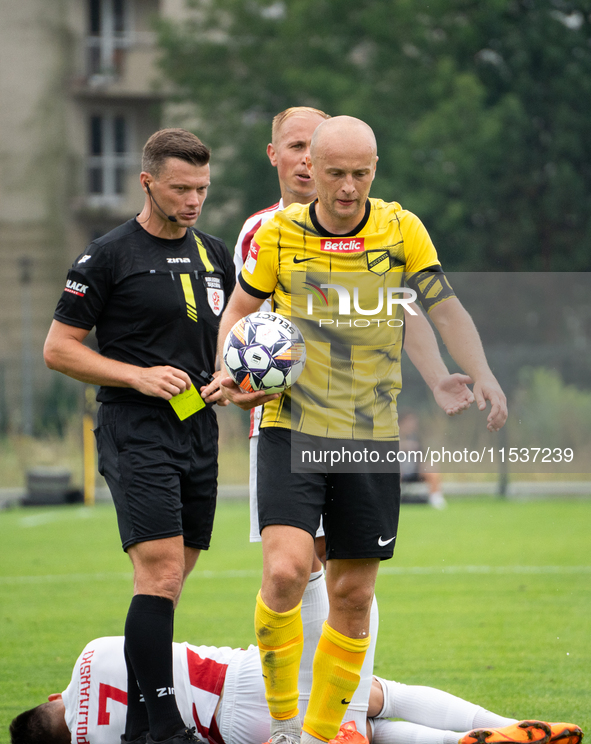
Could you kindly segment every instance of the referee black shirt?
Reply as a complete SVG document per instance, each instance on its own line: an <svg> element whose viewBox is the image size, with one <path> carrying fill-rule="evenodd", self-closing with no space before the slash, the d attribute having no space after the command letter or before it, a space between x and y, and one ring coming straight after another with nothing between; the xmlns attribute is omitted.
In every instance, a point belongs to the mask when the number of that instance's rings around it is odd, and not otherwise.
<svg viewBox="0 0 591 744"><path fill-rule="evenodd" d="M223 241L192 228L188 228L183 238L169 240L156 237L144 230L134 218L91 243L83 254L77 258L68 274L66 285L53 317L61 323L89 330L95 327L99 351L105 357L144 368L163 365L169 365L185 371L198 388L205 383L197 376L203 371L212 374L215 368L216 346L220 316L236 283L234 264ZM168 400L147 396L131 388L101 386L97 399L102 403L139 403L168 408Z"/></svg>

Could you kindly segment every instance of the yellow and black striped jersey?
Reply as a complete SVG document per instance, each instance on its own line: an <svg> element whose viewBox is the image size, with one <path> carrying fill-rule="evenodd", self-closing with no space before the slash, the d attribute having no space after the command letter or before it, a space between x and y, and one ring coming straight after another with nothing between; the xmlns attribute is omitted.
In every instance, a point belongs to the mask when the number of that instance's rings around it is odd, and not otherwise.
<svg viewBox="0 0 591 744"><path fill-rule="evenodd" d="M405 282L416 291L427 310L454 294L441 271L436 251L424 226L416 216L395 203L387 203L378 199L368 199L364 218L351 234L335 236L323 229L316 218L315 205L292 204L263 225L255 234L239 280L244 290L255 297L265 298L272 295L273 310L288 317L301 329L306 342L307 364L297 383L276 401L266 404L261 425L289 428L308 434L332 438L390 440L398 438L396 400L401 387L400 360L403 337L403 304L411 301L411 292L404 286Z"/></svg>

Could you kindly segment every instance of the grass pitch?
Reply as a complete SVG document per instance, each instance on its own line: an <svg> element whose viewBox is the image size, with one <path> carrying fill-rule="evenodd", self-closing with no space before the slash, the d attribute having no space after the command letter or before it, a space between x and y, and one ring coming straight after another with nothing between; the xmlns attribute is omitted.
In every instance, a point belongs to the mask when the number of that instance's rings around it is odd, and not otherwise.
<svg viewBox="0 0 591 744"><path fill-rule="evenodd" d="M508 502L492 500L454 501L442 513L423 506L404 506L395 558L381 566L377 589L381 621L376 657L376 673L402 682L440 687L503 714L519 718L573 721L591 732L591 640L588 627L591 614L591 501ZM15 714L46 699L46 694L66 688L74 661L88 639L102 635L121 634L132 588L130 563L120 548L114 509L101 504L91 509L80 506L18 509L0 513L0 743L8 742L7 726ZM218 507L212 549L203 554L186 587L175 620L175 638L192 642L245 647L254 640L253 611L261 567L260 545L248 543L248 503L223 501Z"/></svg>

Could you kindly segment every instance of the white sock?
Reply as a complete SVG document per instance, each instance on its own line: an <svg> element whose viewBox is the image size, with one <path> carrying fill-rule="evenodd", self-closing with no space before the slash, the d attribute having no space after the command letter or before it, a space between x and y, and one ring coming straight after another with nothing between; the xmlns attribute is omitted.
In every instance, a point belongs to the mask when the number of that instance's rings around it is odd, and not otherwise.
<svg viewBox="0 0 591 744"><path fill-rule="evenodd" d="M322 632L322 625L328 616L329 606L326 584L323 571L311 573L310 578L303 595L301 613L303 626L304 642L298 681L299 697L298 705L300 716L303 722L310 695L312 683L312 667L314 655Z"/></svg>
<svg viewBox="0 0 591 744"><path fill-rule="evenodd" d="M517 723L519 719L505 718L479 706L473 721L471 728L498 728Z"/></svg>
<svg viewBox="0 0 591 744"><path fill-rule="evenodd" d="M388 719L377 719L370 719L373 732L372 744L458 744L459 739L467 732L459 732L439 729L402 721L392 721ZM487 728L491 726L475 726L471 728L483 727ZM511 719L503 719L505 720L515 722Z"/></svg>
<svg viewBox="0 0 591 744"><path fill-rule="evenodd" d="M372 744L458 744L459 734L453 733L454 740L450 741L445 738L445 731L402 721L391 721L387 719L377 718L373 720L373 735Z"/></svg>
<svg viewBox="0 0 591 744"><path fill-rule="evenodd" d="M365 657L361 670L360 682L353 696L345 714L343 721L347 722L352 720L354 721L358 732L361 732L365 737L366 727L367 712L369 704L369 697L372 685L376 643L378 635L379 621L379 614L377 601L374 594L370 615L370 644Z"/></svg>
<svg viewBox="0 0 591 744"><path fill-rule="evenodd" d="M377 677L384 691L384 705L379 715L380 718L401 718L408 722L437 729L459 732L466 732L474 728L507 726L516 720L502 717L451 694L431 687L406 685Z"/></svg>
<svg viewBox="0 0 591 744"><path fill-rule="evenodd" d="M281 733L287 734L297 740L300 740L301 730L301 724L299 716L296 716L290 719L286 719L278 720L271 718L271 725L270 729L271 737Z"/></svg>
<svg viewBox="0 0 591 744"><path fill-rule="evenodd" d="M318 739L307 732L302 730L301 740L301 744L327 744L322 740Z"/></svg>

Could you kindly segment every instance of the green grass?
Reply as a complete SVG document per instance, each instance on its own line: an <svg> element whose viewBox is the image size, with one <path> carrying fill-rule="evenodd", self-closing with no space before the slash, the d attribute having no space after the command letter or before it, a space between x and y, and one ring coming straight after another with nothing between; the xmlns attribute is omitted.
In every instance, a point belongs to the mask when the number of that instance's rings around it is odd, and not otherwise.
<svg viewBox="0 0 591 744"><path fill-rule="evenodd" d="M588 632L591 613L591 501L516 502L461 500L441 512L422 507L404 507L395 559L382 565L377 587L381 619L375 672L400 681L441 687L508 716L574 721L591 732L591 714L588 703L591 693L591 639ZM121 633L132 589L130 564L120 548L113 508L101 504L95 508L65 507L18 509L0 512L0 743L8 742L7 726L14 715L67 685L73 663L86 642L96 636ZM253 641L253 609L261 565L260 546L248 543L248 505L243 502L222 502L218 508L212 549L203 555L187 585L174 622L177 640L244 647Z"/></svg>

